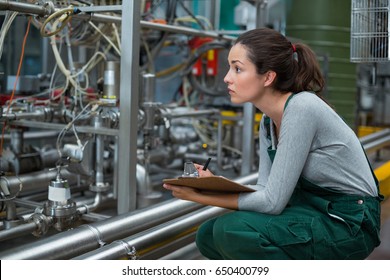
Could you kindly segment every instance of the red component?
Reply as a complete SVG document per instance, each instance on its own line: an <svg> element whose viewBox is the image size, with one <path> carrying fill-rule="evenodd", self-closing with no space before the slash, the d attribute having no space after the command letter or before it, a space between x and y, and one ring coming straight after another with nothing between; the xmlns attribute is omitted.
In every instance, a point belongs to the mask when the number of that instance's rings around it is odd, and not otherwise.
<svg viewBox="0 0 390 280"><path fill-rule="evenodd" d="M218 54L217 50L209 50L207 53L207 75L210 76L216 76L217 72L217 62Z"/></svg>
<svg viewBox="0 0 390 280"><path fill-rule="evenodd" d="M196 76L198 76L202 75L202 59L206 59L207 60L206 67L206 75L211 76L215 76L217 73L217 66L218 62L217 60L218 54L217 50L210 50L206 52L208 53L203 54L203 57L198 59L194 64L192 70L192 74ZM213 39L208 37L195 37L189 41L189 45L192 50L194 51L201 46L206 43L213 41Z"/></svg>

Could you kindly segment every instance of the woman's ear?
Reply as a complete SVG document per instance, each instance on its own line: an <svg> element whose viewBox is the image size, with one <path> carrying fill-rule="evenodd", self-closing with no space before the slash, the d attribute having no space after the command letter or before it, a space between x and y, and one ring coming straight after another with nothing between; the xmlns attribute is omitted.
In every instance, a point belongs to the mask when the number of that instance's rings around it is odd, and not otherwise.
<svg viewBox="0 0 390 280"><path fill-rule="evenodd" d="M276 78L276 72L272 71L269 71L265 73L265 81L264 86L271 86L275 80Z"/></svg>

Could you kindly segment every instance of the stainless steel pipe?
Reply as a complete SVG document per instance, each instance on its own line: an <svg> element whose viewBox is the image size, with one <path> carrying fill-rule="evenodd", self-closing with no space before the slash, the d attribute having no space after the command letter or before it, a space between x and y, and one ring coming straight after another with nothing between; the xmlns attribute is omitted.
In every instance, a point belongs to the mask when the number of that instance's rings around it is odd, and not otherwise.
<svg viewBox="0 0 390 280"><path fill-rule="evenodd" d="M385 129L380 131L379 131L360 138L359 139L362 144L364 149L365 149L366 153L371 153L390 145L390 129Z"/></svg>
<svg viewBox="0 0 390 280"><path fill-rule="evenodd" d="M74 229L18 247L0 253L0 259L68 259L85 253L98 248L104 244L112 241L117 240L167 221L193 211L202 207L201 205L186 201L173 199L142 210L138 210L124 214L93 224L84 225Z"/></svg>
<svg viewBox="0 0 390 280"><path fill-rule="evenodd" d="M22 224L12 228L0 231L0 242L5 240L14 238L25 235L30 234L37 228L37 225L35 223L31 222L31 223Z"/></svg>
<svg viewBox="0 0 390 280"><path fill-rule="evenodd" d="M56 235L0 253L0 259L67 259L72 258L96 249L109 242L123 238L150 228L204 207L196 203L176 199L172 199L147 208L134 211L117 216L97 223L81 226L75 229L60 233ZM257 180L257 174L252 174L247 176L236 179L235 181L242 184L250 184Z"/></svg>
<svg viewBox="0 0 390 280"><path fill-rule="evenodd" d="M210 109L208 110L203 110L179 112L173 112L169 114L169 117L174 118L193 117L199 117L213 115L218 115L220 111L215 109Z"/></svg>
<svg viewBox="0 0 390 280"><path fill-rule="evenodd" d="M141 28L157 30L166 32L171 33L175 33L188 35L202 37L208 37L216 39L221 39L231 41L235 40L235 37L231 36L222 35L216 32L199 30L191 28L155 23L141 20L140 22ZM47 6L42 6L30 4L25 4L19 3L15 1L0 1L0 10L7 10L30 14L34 14L40 16L49 16L51 13ZM73 15L73 17L92 21L121 24L121 17L102 14L93 13L89 13L83 14ZM61 9L55 9L56 11Z"/></svg>
<svg viewBox="0 0 390 280"><path fill-rule="evenodd" d="M374 133L372 133L368 135L364 136L360 138L359 137L360 142L364 145L366 144L382 138L390 135L390 128L387 128Z"/></svg>
<svg viewBox="0 0 390 280"><path fill-rule="evenodd" d="M8 10L23 13L32 14L36 15L41 16L49 15L51 11L50 11L49 7L45 6L42 6L31 4L17 2L15 1L1 0L0 3L0 10Z"/></svg>
<svg viewBox="0 0 390 280"><path fill-rule="evenodd" d="M113 260L128 256L132 257L136 257L139 251L146 250L150 247L157 246L161 243L171 239L175 240L176 239L189 229L196 227L206 220L229 211L226 209L209 206L176 219L139 233L133 236L131 236L125 239L119 240L96 250L77 257L74 259L81 260L89 259L100 260Z"/></svg>
<svg viewBox="0 0 390 280"><path fill-rule="evenodd" d="M42 170L44 171L34 172L17 176L4 176L0 178L0 185L5 188L9 189L12 193L16 193L19 189L19 185L22 184L23 188L21 195L25 195L29 193L47 190L49 184L52 179L56 177L58 171L54 170L49 171L47 170ZM60 175L67 179L70 185L77 183L77 175L72 174L65 170L62 170Z"/></svg>

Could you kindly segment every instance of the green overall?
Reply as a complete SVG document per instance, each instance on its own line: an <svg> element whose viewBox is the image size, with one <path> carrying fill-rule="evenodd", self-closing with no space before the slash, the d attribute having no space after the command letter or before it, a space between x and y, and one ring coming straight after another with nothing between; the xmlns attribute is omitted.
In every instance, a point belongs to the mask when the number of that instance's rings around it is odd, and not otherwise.
<svg viewBox="0 0 390 280"><path fill-rule="evenodd" d="M271 260L296 259L302 260L311 259L365 259L380 242L379 236L380 226L380 201L384 198L380 194L376 197L356 195L348 195L320 187L310 182L301 176L287 206L280 215L271 215L248 211L235 211L207 221L201 225L197 233L196 242L201 254L210 259L267 259ZM268 153L272 161L277 151L269 147ZM374 173L373 173L378 188L378 183Z"/></svg>

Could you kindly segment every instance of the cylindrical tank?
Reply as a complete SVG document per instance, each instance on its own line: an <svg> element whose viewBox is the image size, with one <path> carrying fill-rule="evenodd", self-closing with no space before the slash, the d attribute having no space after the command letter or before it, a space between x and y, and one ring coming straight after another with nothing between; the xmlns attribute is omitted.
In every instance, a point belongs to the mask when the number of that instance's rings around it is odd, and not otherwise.
<svg viewBox="0 0 390 280"><path fill-rule="evenodd" d="M355 121L357 91L356 82L356 64L350 63L350 34L351 12L351 2L342 0L320 0L316 1L310 0L286 0L287 7L286 26L286 35L293 40L300 41L310 46L318 56L320 64L326 79L327 87L324 94L328 101L334 106L336 110L351 127L354 127Z"/></svg>
<svg viewBox="0 0 390 280"><path fill-rule="evenodd" d="M103 98L112 99L118 99L120 92L120 62L118 61L107 61L105 64L104 77L104 81Z"/></svg>

